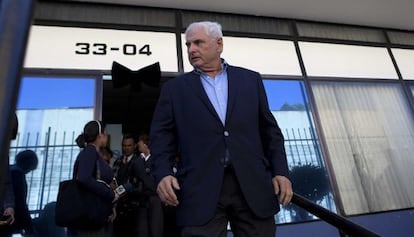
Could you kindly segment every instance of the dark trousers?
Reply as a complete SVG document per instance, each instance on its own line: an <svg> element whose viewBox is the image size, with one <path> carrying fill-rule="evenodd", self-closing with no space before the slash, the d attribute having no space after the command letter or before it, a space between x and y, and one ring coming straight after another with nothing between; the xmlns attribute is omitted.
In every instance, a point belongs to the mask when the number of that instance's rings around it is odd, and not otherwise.
<svg viewBox="0 0 414 237"><path fill-rule="evenodd" d="M76 237L112 237L112 223L107 225L97 230L83 231L77 231Z"/></svg>
<svg viewBox="0 0 414 237"><path fill-rule="evenodd" d="M180 232L178 227L176 224L175 207L171 206L163 206L164 214L164 237L178 237L180 236Z"/></svg>
<svg viewBox="0 0 414 237"><path fill-rule="evenodd" d="M11 237L13 234L10 226L8 225L0 225L0 237Z"/></svg>
<svg viewBox="0 0 414 237"><path fill-rule="evenodd" d="M116 218L114 222L114 236L117 237L140 237L140 230L138 226L138 224L140 221L140 216L138 210L132 210L134 211L129 211L126 213L121 213L123 214L118 213Z"/></svg>
<svg viewBox="0 0 414 237"><path fill-rule="evenodd" d="M236 176L232 168L226 168L221 191L219 202L216 209L214 217L207 223L201 226L187 226L182 228L181 233L182 237L227 237L227 225L229 221L234 237L275 237L276 228L275 221L273 216L265 219L256 217L252 212L243 196L241 189Z"/></svg>
<svg viewBox="0 0 414 237"><path fill-rule="evenodd" d="M163 209L161 201L158 196L152 195L148 197L147 204L139 208L138 212L139 218L139 222L137 223L139 232L139 237L164 237L164 226Z"/></svg>

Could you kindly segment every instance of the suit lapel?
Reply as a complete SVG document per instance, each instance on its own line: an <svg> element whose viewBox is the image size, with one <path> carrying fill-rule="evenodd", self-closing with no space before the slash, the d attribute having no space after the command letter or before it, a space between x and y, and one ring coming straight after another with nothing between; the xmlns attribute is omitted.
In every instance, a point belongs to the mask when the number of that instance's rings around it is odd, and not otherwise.
<svg viewBox="0 0 414 237"><path fill-rule="evenodd" d="M192 90L190 90L196 94L196 95L220 123L221 125L221 121L218 115L210 101L202 85L200 76L194 72L190 72L188 77L184 78L189 86L190 86Z"/></svg>

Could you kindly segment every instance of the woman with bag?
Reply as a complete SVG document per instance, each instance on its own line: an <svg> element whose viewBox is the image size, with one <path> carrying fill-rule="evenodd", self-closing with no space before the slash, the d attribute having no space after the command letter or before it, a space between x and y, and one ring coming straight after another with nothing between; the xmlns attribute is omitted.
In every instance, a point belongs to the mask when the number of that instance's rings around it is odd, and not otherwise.
<svg viewBox="0 0 414 237"><path fill-rule="evenodd" d="M98 196L105 201L100 210L108 210L107 216L105 216L106 220L101 226L93 226L75 229L78 237L110 237L112 232L110 227L114 218L113 203L120 197L117 193L111 189L109 185L113 179L113 174L112 170L105 161L104 161L99 152L101 148L107 145L107 135L101 121L94 120L89 122L85 125L83 133L75 140L79 147L84 148L79 154L75 162L74 173L74 177L82 186Z"/></svg>

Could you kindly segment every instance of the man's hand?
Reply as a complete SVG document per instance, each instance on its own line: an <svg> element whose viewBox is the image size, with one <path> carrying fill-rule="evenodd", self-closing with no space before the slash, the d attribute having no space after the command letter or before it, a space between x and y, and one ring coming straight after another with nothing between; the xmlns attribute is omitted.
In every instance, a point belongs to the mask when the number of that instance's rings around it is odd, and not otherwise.
<svg viewBox="0 0 414 237"><path fill-rule="evenodd" d="M292 198L293 194L292 186L290 180L284 176L276 175L276 176L272 178L273 188L274 186L274 191L276 195L279 195L279 202L282 203L283 206L285 206L289 204Z"/></svg>
<svg viewBox="0 0 414 237"><path fill-rule="evenodd" d="M168 175L170 176L165 176L160 182L157 187L157 192L162 202L166 204L167 205L176 206L180 203L179 202L175 193L175 190L179 190L181 188L180 187L177 180L174 176Z"/></svg>
<svg viewBox="0 0 414 237"><path fill-rule="evenodd" d="M118 193L114 190L113 193L114 191L114 198L112 202L113 203L117 202L120 197Z"/></svg>
<svg viewBox="0 0 414 237"><path fill-rule="evenodd" d="M108 217L108 221L112 223L113 221L114 223L114 219L115 220L117 215L116 214L116 209L114 206L112 209L112 214Z"/></svg>
<svg viewBox="0 0 414 237"><path fill-rule="evenodd" d="M5 209L3 215L5 216L9 216L10 219L9 224L9 225L13 224L15 220L14 213L14 209L11 207L9 207Z"/></svg>

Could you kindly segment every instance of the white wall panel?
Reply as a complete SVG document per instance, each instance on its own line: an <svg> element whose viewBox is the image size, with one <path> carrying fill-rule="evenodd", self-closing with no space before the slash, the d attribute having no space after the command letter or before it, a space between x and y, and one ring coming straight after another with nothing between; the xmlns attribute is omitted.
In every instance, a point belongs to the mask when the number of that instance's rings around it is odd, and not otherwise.
<svg viewBox="0 0 414 237"><path fill-rule="evenodd" d="M392 52L395 58L403 79L405 79L414 80L414 50L404 49L392 49Z"/></svg>
<svg viewBox="0 0 414 237"><path fill-rule="evenodd" d="M300 42L299 45L308 76L335 77L373 78L374 79L399 79L386 48L348 45L321 43Z"/></svg>
<svg viewBox="0 0 414 237"><path fill-rule="evenodd" d="M232 37L223 37L223 41L224 47L222 57L231 65L245 67L263 74L276 75L302 75L293 42L291 41L264 39L248 38ZM183 33L182 38L183 47L184 69L187 72L193 70L193 69L188 60L187 53L187 49L185 46L185 36Z"/></svg>

